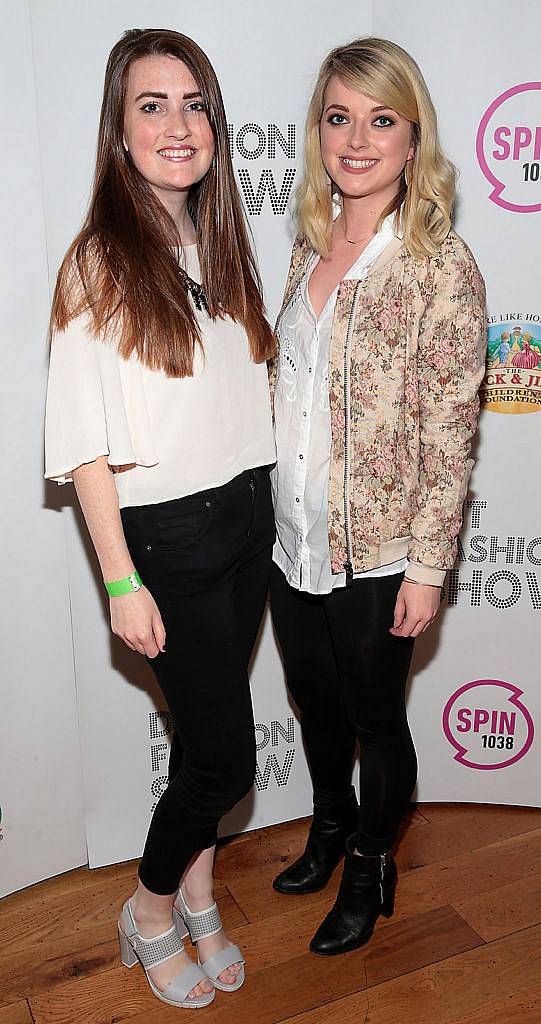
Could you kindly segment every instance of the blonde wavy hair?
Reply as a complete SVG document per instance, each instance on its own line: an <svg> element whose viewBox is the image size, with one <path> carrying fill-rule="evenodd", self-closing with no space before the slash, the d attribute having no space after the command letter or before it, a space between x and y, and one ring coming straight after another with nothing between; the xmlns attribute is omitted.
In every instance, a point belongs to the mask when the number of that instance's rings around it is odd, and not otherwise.
<svg viewBox="0 0 541 1024"><path fill-rule="evenodd" d="M322 161L320 142L320 123L324 108L325 92L332 77L337 76L350 86L392 109L412 123L414 156L405 166L397 195L382 213L378 223L378 228L388 215L395 212L397 227L403 236L408 251L417 259L435 254L451 229L451 216L455 193L456 170L444 155L439 144L436 113L425 82L418 65L406 51L391 41L374 37L365 37L336 48L324 60L309 106L305 132L304 176L298 190L297 217L300 232L323 258L330 254L333 217L332 183Z"/></svg>

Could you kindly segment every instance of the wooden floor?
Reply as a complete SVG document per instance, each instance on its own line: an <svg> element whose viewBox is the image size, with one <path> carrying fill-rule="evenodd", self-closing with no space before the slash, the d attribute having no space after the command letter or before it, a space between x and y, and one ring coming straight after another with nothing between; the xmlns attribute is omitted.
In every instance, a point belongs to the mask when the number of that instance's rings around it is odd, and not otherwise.
<svg viewBox="0 0 541 1024"><path fill-rule="evenodd" d="M231 938L243 947L247 961L247 982L237 994L218 994L214 1003L194 1018L208 1024L514 1024L541 1024L541 815L536 810L469 805L419 805L407 822L397 856L400 874L394 918L377 924L373 939L363 950L326 960L308 952L308 940L336 895L340 868L324 893L298 898L279 896L270 881L290 855L301 848L307 821L294 822L238 837L220 849L217 862L217 899ZM0 1024L119 1024L164 1024L186 1018L186 1012L165 1006L153 997L139 966L128 972L119 962L115 924L120 904L135 883L135 862L98 870L78 869L6 898L0 905Z"/></svg>

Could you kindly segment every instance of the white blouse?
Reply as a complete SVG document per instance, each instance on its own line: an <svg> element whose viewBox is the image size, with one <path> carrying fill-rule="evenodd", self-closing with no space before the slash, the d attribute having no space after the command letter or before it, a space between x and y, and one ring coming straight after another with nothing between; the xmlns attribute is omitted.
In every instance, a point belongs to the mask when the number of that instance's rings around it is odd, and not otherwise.
<svg viewBox="0 0 541 1024"><path fill-rule="evenodd" d="M328 493L331 447L332 442L328 384L328 372L331 334L338 287L333 290L318 320L315 315L308 290L310 276L319 260L315 254L308 264L303 280L282 315L279 325L280 347L280 365L275 398L275 423L277 450L277 464L271 475L275 507L277 537L272 557L293 588L314 594L325 594L346 585L346 573L331 574L328 534ZM364 280L375 261L394 237L394 216L390 215L343 279ZM406 570L408 560L404 558L385 566L355 574L354 579L389 575Z"/></svg>
<svg viewBox="0 0 541 1024"><path fill-rule="evenodd" d="M244 328L229 318L212 321L204 311L195 311L204 347L195 347L193 377L168 378L163 371L153 371L144 366L134 354L127 360L120 356L113 341L100 341L90 332L86 315L71 321L66 330L55 335L52 340L48 383L45 433L46 477L63 484L72 479L72 470L103 455L114 468L120 507L159 503L223 484L245 470L275 462L275 454L266 363L254 364ZM183 265L193 280L200 281L196 244L183 249Z"/></svg>

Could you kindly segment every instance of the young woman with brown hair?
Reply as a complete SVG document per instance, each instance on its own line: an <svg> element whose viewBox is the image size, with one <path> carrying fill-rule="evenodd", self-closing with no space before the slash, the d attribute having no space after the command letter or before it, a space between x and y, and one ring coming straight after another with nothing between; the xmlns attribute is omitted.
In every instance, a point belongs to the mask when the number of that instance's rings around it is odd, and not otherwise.
<svg viewBox="0 0 541 1024"><path fill-rule="evenodd" d="M299 196L299 228L277 330L280 348L275 395L277 466L273 475L277 536L271 580L272 615L283 653L288 685L298 706L314 788L314 814L305 853L275 879L275 888L290 895L322 889L345 852L345 864L338 899L310 943L314 953L333 956L367 943L379 914L391 915L397 874L392 852L402 815L415 788L417 761L406 715L405 688L415 637L428 628L438 612L445 573L453 564L471 464L469 453L477 419L486 348L484 286L470 250L451 228L455 171L440 149L434 107L418 66L404 50L390 41L369 37L335 49L325 58L310 104L306 126L305 173ZM361 747L360 809L350 783L355 742Z"/></svg>
<svg viewBox="0 0 541 1024"><path fill-rule="evenodd" d="M209 59L191 39L170 30L128 31L111 51L106 73L94 187L87 219L62 264L54 297L46 428L46 476L61 483L73 479L109 594L112 630L131 648L149 659L175 722L168 786L154 812L140 866L138 890L124 906L118 926L122 958L127 967L141 961L155 995L174 1006L204 1006L214 998L214 987L233 992L244 980L241 952L226 939L212 893L212 868L218 821L252 787L255 768L255 739L247 668L266 599L274 527L267 467L275 458L265 360L273 354L274 339L265 319L260 285L235 182L222 97ZM190 963L181 940L189 932L198 945L199 968Z"/></svg>

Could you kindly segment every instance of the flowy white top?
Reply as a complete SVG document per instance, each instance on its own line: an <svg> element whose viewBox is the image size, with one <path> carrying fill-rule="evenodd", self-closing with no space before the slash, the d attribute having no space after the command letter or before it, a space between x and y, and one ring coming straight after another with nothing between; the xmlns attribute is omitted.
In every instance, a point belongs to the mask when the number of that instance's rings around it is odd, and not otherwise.
<svg viewBox="0 0 541 1024"><path fill-rule="evenodd" d="M62 484L72 479L72 470L103 455L114 469L120 507L152 504L177 498L226 483L244 470L274 463L275 452L266 364L254 364L244 328L229 318L212 321L204 310L195 311L204 347L196 346L193 377L168 378L163 371L150 370L133 354L128 360L120 356L113 337L102 342L92 334L86 314L77 318L52 338L47 397L45 437L45 476ZM196 244L183 249L183 265L193 280L200 281Z"/></svg>
<svg viewBox="0 0 541 1024"><path fill-rule="evenodd" d="M328 489L332 442L328 374L332 327L338 291L336 285L318 319L314 312L309 293L310 276L319 260L315 254L308 264L303 278L283 313L279 326L281 364L275 396L275 421L277 452L277 464L271 475L276 521L277 536L272 556L292 588L314 594L327 594L346 585L346 573L331 573L328 533ZM379 256L395 237L394 219L393 215L386 218L378 232L342 278L364 281ZM406 570L407 559L403 558L384 566L355 574L355 580L391 575Z"/></svg>

